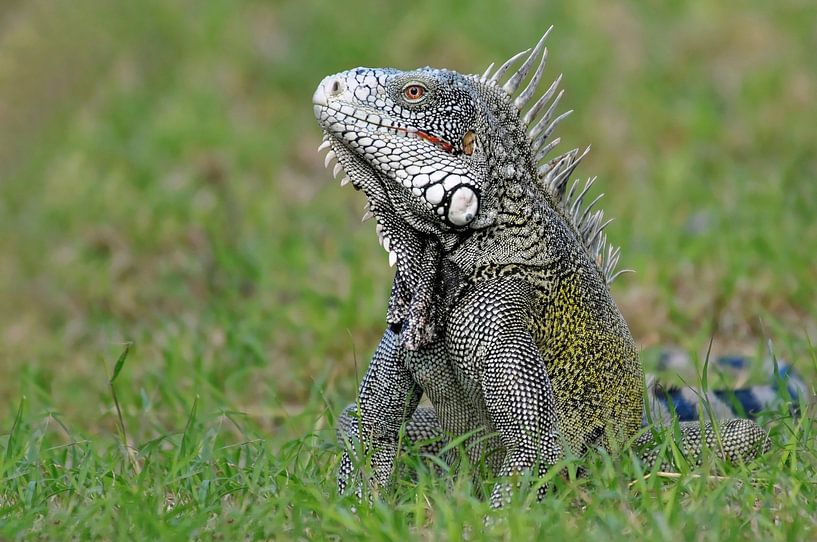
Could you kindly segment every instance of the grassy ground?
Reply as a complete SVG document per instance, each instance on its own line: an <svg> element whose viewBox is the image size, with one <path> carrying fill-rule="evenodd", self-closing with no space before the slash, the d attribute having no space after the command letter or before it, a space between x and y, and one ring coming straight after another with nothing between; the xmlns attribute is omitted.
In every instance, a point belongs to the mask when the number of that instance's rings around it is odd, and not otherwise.
<svg viewBox="0 0 817 542"><path fill-rule="evenodd" d="M775 451L752 467L728 470L729 479L652 477L643 483L629 458L591 460L588 478L556 480L554 495L543 504L505 510L483 531L486 508L462 477L451 483L424 473L357 517L334 492L333 417L350 399L380 331L391 271L370 227L359 225L361 196L332 184L314 149L321 140L308 101L322 75L357 65L438 65L474 72L531 44L553 22L551 74L566 73L564 107L577 110L562 130L563 148L594 144L582 171L600 176L612 241L624 245L623 263L639 272L620 279L613 290L643 347L672 343L699 352L713 336L716 351L756 352L767 337L813 383L817 329L817 130L817 13L812 2L573 2L555 6L526 1L516 10L481 2L414 1L392 8L381 2L196 2L5 1L0 12L0 539L403 538L557 537L675 539L807 539L817 531L815 428L808 414L796 421L772 417ZM108 383L127 342L134 343L112 386Z"/></svg>

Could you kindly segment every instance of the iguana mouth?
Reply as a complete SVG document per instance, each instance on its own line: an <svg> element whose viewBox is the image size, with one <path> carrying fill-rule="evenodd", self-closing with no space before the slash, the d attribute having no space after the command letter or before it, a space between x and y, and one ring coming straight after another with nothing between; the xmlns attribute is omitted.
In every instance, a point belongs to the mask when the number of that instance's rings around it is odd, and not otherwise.
<svg viewBox="0 0 817 542"><path fill-rule="evenodd" d="M319 103L313 103L316 118L320 118L325 114L336 119L345 119L348 127L363 131L390 133L407 137L421 139L435 146L444 152L454 155L462 153L469 154L468 150L473 140L473 132L469 131L459 147L444 138L427 131L405 124L385 118L375 113L370 113L363 109L345 105L336 106ZM343 123L337 121L324 128L333 137L340 140L347 138L345 134L353 132L345 131L341 134L331 134L333 128L342 127Z"/></svg>
<svg viewBox="0 0 817 542"><path fill-rule="evenodd" d="M418 137L431 143L446 153L453 155L464 154L470 156L473 152L475 148L476 140L475 132L468 130L461 141L461 146L458 148L453 144L440 137L434 135L428 132L418 130L415 132Z"/></svg>
<svg viewBox="0 0 817 542"><path fill-rule="evenodd" d="M433 144L445 152L450 154L454 154L454 146L450 143L443 139L426 132L418 130L416 133L421 138Z"/></svg>

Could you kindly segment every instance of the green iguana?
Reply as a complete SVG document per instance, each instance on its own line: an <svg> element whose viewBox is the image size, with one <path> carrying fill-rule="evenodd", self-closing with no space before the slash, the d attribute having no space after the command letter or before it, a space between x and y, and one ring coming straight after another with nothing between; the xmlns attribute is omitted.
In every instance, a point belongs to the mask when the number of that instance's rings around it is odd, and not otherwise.
<svg viewBox="0 0 817 542"><path fill-rule="evenodd" d="M338 477L339 490L362 489L359 450L371 458L374 485L388 486L403 428L407 439L447 438L477 431L469 440L468 452L474 462L485 457L497 477L545 471L569 449L576 455L595 448L614 450L633 444L645 446L644 461L657 461L649 430L634 442L644 420L643 377L637 347L608 287L621 272L616 270L620 250L607 245L604 214L584 199L594 181L569 183L571 175L587 152L572 151L547 159L559 139L550 140L554 129L570 112L554 115L563 92L556 93L561 76L534 102L547 57L547 32L533 49L519 53L495 70L493 64L480 76L427 67L411 71L359 68L324 77L313 96L314 112L323 131L327 168L335 158L334 175L345 172L342 182L363 191L369 203L365 218L374 218L379 239L396 269L387 311L387 327L359 389L359 398L339 417L339 437L346 445ZM704 439L727 460L747 461L769 447L765 432L750 419L728 419L716 431L710 424L682 423L682 450L695 459ZM491 505L500 506L509 496L509 484L498 481L491 496ZM653 396L652 403L667 403L672 394ZM433 407L417 406L424 393Z"/></svg>

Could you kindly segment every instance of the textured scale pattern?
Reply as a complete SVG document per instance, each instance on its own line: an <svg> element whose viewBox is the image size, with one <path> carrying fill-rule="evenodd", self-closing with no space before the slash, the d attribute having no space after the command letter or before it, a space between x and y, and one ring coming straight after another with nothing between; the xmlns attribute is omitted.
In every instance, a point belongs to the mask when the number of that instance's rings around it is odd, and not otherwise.
<svg viewBox="0 0 817 542"><path fill-rule="evenodd" d="M474 465L484 458L495 475L505 479L521 473L544 472L568 450L577 455L598 447L614 451L632 443L644 423L643 376L636 345L608 287L617 274L618 249L607 245L604 214L584 198L595 179L570 183L570 177L587 151L573 150L551 159L547 157L558 141L549 138L566 113L554 117L562 93L556 93L561 76L532 104L547 60L546 33L535 47L478 76L431 68L412 70L358 68L326 77L313 94L314 113L324 133L327 168L336 160L333 173L365 194L368 205L364 219L375 219L378 237L396 271L386 317L387 328L359 388L358 400L343 411L337 432L345 447L338 474L339 490L362 494L366 484L389 487L401 438L432 442L426 451L439 453L446 438L470 434L465 446ZM721 456L732 461L749 460L768 446L764 432L753 421L738 419L724 421L717 432L710 424L682 424L682 451L698 462L703 441L721 447ZM649 431L637 440L648 466L661 460ZM513 484L499 481L489 498L495 507L506 502ZM647 402L666 410L669 394ZM373 480L363 480L363 461L370 461ZM424 395L432 406L419 406ZM444 459L456 462L453 452Z"/></svg>

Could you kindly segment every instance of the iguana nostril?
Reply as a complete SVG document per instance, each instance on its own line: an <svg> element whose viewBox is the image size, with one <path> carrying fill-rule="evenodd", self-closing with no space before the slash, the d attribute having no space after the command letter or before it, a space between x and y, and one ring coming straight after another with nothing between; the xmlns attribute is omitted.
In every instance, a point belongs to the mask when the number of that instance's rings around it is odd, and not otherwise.
<svg viewBox="0 0 817 542"><path fill-rule="evenodd" d="M336 98L346 91L346 84L342 77L336 75L324 78L319 84L313 95L313 104L322 107L328 107L330 99ZM317 114L319 114L320 110L319 108Z"/></svg>
<svg viewBox="0 0 817 542"><path fill-rule="evenodd" d="M332 80L329 86L329 94L332 96L336 96L341 93L345 90L345 86L342 80L338 78Z"/></svg>

